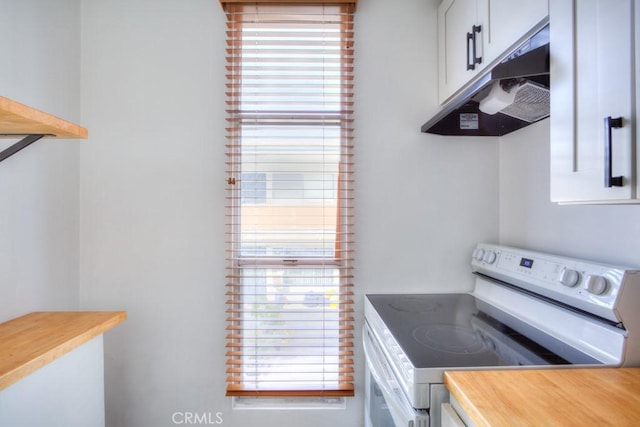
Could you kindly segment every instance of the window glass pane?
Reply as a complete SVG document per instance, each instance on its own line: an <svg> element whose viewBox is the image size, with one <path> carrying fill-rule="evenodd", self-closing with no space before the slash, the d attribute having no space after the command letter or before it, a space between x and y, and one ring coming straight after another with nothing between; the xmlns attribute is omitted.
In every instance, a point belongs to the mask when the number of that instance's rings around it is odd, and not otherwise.
<svg viewBox="0 0 640 427"><path fill-rule="evenodd" d="M279 199L283 201L280 203L305 204L304 197L305 179L305 175L301 173L272 173L272 197L274 200Z"/></svg>
<svg viewBox="0 0 640 427"><path fill-rule="evenodd" d="M258 245L265 248L269 256L296 257L310 256L335 257L338 208L336 188L340 158L340 141L333 127L325 128L314 126L251 126L243 126L241 160L243 175L265 177L265 200L260 206L244 196L241 201L240 214L240 227L242 254L249 254L248 248Z"/></svg>
<svg viewBox="0 0 640 427"><path fill-rule="evenodd" d="M338 302L339 272L335 269L318 268L304 269L271 268L267 269L245 268L243 284L246 293L242 309L246 312L243 318L243 347L252 350L243 356L243 378L247 387L257 387L259 383L286 390L299 389L301 385L312 390L326 387L328 382L337 386L339 363L338 353L340 332Z"/></svg>

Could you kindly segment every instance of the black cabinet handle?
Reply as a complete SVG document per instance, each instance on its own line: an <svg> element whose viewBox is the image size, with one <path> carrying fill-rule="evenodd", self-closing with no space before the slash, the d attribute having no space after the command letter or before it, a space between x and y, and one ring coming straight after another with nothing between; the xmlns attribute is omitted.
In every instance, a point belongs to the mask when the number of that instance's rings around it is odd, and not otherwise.
<svg viewBox="0 0 640 427"><path fill-rule="evenodd" d="M474 62L475 58L475 45L474 36L472 33L468 32L466 34L466 69L469 70L474 70L475 68ZM474 57L471 61L470 59L470 43L474 45L473 46Z"/></svg>
<svg viewBox="0 0 640 427"><path fill-rule="evenodd" d="M609 116L604 118L605 155L604 158L605 163L604 166L604 185L606 188L623 186L623 176L612 177L612 128L620 128L623 126L622 117L614 118Z"/></svg>
<svg viewBox="0 0 640 427"><path fill-rule="evenodd" d="M479 34L482 30L482 26L480 25L474 25L473 27L472 25L472 30L473 36L472 34L473 44L473 64L480 64L482 61L482 57L478 57L477 54L477 43L476 34Z"/></svg>

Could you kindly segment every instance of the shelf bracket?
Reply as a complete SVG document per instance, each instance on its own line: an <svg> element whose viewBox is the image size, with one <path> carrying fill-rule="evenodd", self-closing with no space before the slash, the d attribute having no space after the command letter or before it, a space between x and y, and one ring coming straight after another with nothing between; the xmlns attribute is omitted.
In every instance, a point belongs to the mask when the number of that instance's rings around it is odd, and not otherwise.
<svg viewBox="0 0 640 427"><path fill-rule="evenodd" d="M19 141L4 150L0 152L0 162L4 160L42 138L48 136L55 136L48 134L31 134L27 135L21 134L0 134L0 136L5 137L11 137L13 136L18 137L22 136L23 138Z"/></svg>

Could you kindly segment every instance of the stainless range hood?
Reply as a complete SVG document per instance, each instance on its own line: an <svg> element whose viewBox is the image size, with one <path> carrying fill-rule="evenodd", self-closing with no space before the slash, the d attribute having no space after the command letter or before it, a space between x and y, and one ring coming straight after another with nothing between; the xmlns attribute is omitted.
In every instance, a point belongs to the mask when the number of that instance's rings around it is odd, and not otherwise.
<svg viewBox="0 0 640 427"><path fill-rule="evenodd" d="M548 24L492 68L485 71L480 78L450 101L432 118L421 127L422 132L443 135L482 136L501 136L543 119L549 116L549 27Z"/></svg>

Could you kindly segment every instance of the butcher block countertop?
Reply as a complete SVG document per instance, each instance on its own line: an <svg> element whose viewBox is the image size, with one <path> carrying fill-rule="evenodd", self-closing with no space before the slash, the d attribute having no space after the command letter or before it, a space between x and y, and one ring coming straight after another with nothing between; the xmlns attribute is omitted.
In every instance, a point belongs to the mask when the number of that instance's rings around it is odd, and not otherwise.
<svg viewBox="0 0 640 427"><path fill-rule="evenodd" d="M126 320L127 314L123 311L111 312L35 312L0 324L0 391L35 371Z"/></svg>
<svg viewBox="0 0 640 427"><path fill-rule="evenodd" d="M504 370L500 371L450 371L445 373L445 384L467 414L478 426L606 426L640 426L640 368L590 368L581 369Z"/></svg>

